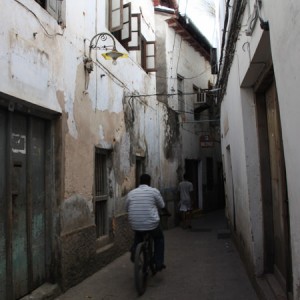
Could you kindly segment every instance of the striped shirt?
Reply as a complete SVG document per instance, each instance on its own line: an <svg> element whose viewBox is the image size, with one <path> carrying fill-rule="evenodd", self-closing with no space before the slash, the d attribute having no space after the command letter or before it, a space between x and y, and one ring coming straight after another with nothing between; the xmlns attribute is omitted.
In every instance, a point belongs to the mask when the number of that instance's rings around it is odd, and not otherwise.
<svg viewBox="0 0 300 300"><path fill-rule="evenodd" d="M160 219L159 215L158 208L164 208L165 204L163 199L159 191L155 188L142 184L137 188L128 193L126 201L126 209L128 213L129 222L133 230L142 231L152 230L156 228L159 224Z"/></svg>

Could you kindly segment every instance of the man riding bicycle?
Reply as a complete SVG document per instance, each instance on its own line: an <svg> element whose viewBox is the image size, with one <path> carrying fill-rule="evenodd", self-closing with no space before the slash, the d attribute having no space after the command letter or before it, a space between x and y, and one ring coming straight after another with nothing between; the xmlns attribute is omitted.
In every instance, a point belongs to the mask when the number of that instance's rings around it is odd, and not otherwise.
<svg viewBox="0 0 300 300"><path fill-rule="evenodd" d="M140 183L139 187L129 192L126 199L126 209L128 212L128 218L132 229L135 233L134 242L131 251L131 260L134 261L134 256L136 247L143 239L145 233L149 232L154 241L154 258L156 267L156 271L160 271L166 267L164 263L164 236L160 224L159 209L163 209L165 205L163 198L158 189L151 187L151 177L147 174L140 175Z"/></svg>

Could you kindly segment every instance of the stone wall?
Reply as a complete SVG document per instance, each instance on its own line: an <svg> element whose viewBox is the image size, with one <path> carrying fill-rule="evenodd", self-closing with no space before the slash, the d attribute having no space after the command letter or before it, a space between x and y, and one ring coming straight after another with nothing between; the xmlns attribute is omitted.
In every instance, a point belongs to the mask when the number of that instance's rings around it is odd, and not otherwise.
<svg viewBox="0 0 300 300"><path fill-rule="evenodd" d="M96 247L97 243L95 226L93 216L90 212L86 200L82 197L78 195L74 195L69 198L61 205L60 216L60 220L61 232L59 240L60 266L59 283L63 291L64 291L77 284L86 278L111 262L115 259L129 250L133 239L133 233L127 221L127 214L118 215L110 220L111 232L111 236L108 243L98 248Z"/></svg>
<svg viewBox="0 0 300 300"><path fill-rule="evenodd" d="M61 286L63 290L65 290L78 283L93 273L95 258L96 250L95 245L96 235L95 226L88 226L90 227L83 228L66 235L61 236Z"/></svg>

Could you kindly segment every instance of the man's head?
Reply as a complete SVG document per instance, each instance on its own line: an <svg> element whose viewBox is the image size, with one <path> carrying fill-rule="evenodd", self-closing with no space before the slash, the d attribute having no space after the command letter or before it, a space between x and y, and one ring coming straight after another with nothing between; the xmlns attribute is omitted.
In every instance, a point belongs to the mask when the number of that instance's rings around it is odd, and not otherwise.
<svg viewBox="0 0 300 300"><path fill-rule="evenodd" d="M145 184L149 186L150 186L151 182L151 176L147 174L142 174L140 177L140 184Z"/></svg>

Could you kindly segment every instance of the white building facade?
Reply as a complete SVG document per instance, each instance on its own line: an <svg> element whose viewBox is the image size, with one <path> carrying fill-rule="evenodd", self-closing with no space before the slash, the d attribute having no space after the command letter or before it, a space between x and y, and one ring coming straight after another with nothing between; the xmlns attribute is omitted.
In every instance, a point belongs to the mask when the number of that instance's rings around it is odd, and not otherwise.
<svg viewBox="0 0 300 300"><path fill-rule="evenodd" d="M297 179L300 175L300 162L298 150L297 128L299 124L299 116L298 86L300 75L297 57L300 48L299 33L299 20L297 16L300 6L297 1L282 2L265 0L253 1L219 1L219 9L223 39L220 54L220 72L217 85L221 90L219 96L221 111L221 143L225 178L226 206L227 215L239 247L261 295L265 295L268 289L275 299L300 299L300 248L299 215L300 208L299 197L300 190Z"/></svg>
<svg viewBox="0 0 300 300"><path fill-rule="evenodd" d="M220 188L223 184L220 179L222 175L219 130L219 117L215 109L214 99L209 90L213 87L216 77L212 72L210 58L211 44L201 33L188 16L178 13L176 5L171 1L161 1L165 5L158 5L155 9L156 16L157 58L157 92L161 101L167 104L170 109L178 116L178 146L180 150L179 166L177 172L179 182L185 172L193 184L195 196L195 208L202 210L208 210L222 206L222 192Z"/></svg>

